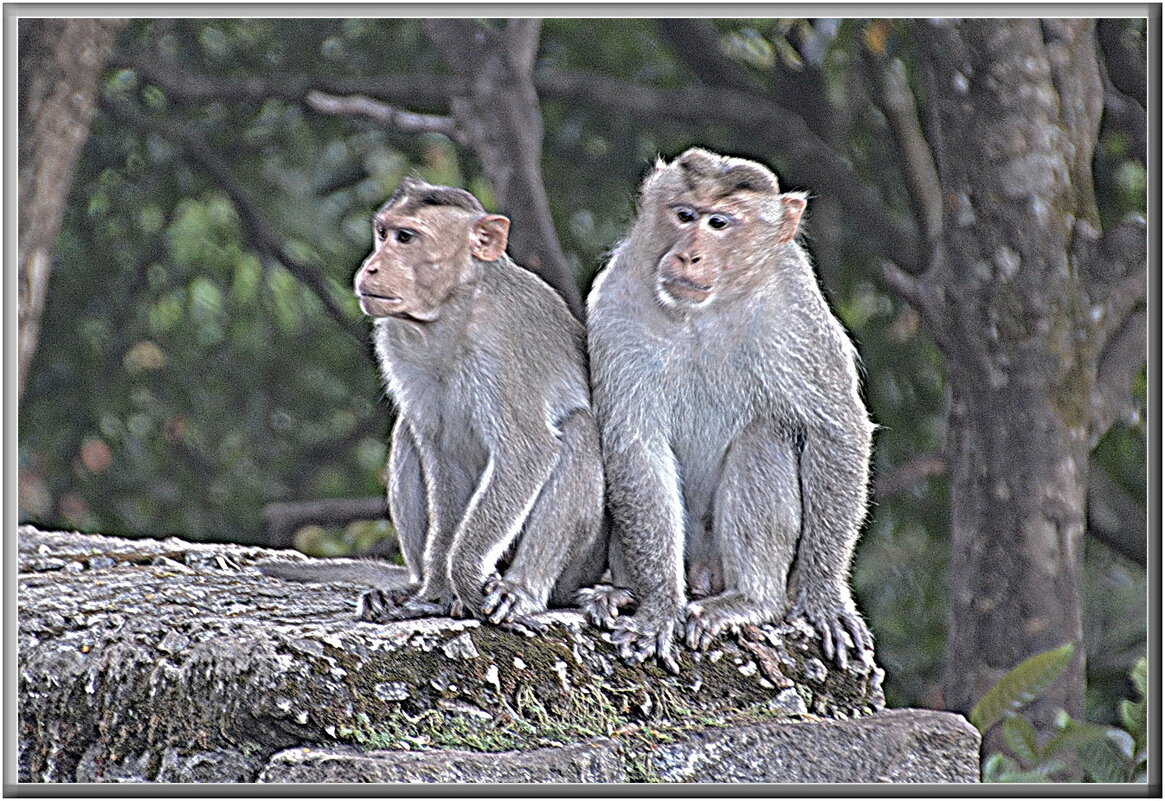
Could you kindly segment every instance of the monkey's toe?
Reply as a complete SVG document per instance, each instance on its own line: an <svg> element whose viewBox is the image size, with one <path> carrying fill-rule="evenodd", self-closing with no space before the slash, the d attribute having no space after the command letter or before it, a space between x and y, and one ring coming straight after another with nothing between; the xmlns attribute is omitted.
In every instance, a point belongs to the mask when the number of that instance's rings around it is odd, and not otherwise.
<svg viewBox="0 0 1165 801"><path fill-rule="evenodd" d="M843 670L849 666L849 657L850 651L859 662L872 661L874 649L873 639L866 625L856 611L852 611L840 606L826 611L809 611L803 604L796 604L788 616L789 620L801 619L810 624L819 635L823 654L828 660L833 661Z"/></svg>
<svg viewBox="0 0 1165 801"><path fill-rule="evenodd" d="M496 574L488 578L483 588L485 595L480 607L481 613L492 623L504 629L527 636L545 632L546 626L531 616L544 610L544 605L540 603L527 591L517 583L502 578Z"/></svg>
<svg viewBox="0 0 1165 801"><path fill-rule="evenodd" d="M377 589L362 592L357 601L357 616L360 621L375 623L386 623L391 620L390 615L398 606L390 593Z"/></svg>
<svg viewBox="0 0 1165 801"><path fill-rule="evenodd" d="M690 614L685 625L685 641L688 647L694 650L701 651L708 650L723 630L723 626L713 618L707 618L698 614Z"/></svg>

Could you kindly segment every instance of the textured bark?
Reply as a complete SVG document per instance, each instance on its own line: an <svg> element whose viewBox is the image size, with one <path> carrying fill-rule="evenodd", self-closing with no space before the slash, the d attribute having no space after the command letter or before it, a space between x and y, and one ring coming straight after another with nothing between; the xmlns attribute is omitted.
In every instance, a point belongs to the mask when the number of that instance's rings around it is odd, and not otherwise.
<svg viewBox="0 0 1165 801"><path fill-rule="evenodd" d="M19 21L19 357L18 390L23 391L28 365L35 350L47 289L54 242L61 224L75 166L96 110L100 75L116 35L125 20L65 19L27 19Z"/></svg>
<svg viewBox="0 0 1165 801"><path fill-rule="evenodd" d="M1084 675L1080 584L1089 452L1094 433L1091 403L1097 388L1098 356L1105 343L1101 288L1088 282L1100 232L1090 172L1103 96L1092 20L940 20L921 24L920 36L932 113L932 140L945 206L931 269L906 291L921 310L947 359L951 393L947 453L951 482L951 611L944 681L947 708L966 711L1008 670L1030 655L1071 641L1079 647L1067 675L1024 713L1046 732L1057 708L1082 716ZM1121 268L1135 275L1135 263Z"/></svg>
<svg viewBox="0 0 1165 801"><path fill-rule="evenodd" d="M581 319L583 315L581 297L556 236L542 176L541 157L544 130L538 96L533 83L532 71L539 40L540 20L514 19L503 32L471 20L435 19L425 21L426 32L445 61L464 82L449 102L460 133L478 156L496 194L499 209L513 220L508 248L516 261L542 277L563 296L574 314Z"/></svg>

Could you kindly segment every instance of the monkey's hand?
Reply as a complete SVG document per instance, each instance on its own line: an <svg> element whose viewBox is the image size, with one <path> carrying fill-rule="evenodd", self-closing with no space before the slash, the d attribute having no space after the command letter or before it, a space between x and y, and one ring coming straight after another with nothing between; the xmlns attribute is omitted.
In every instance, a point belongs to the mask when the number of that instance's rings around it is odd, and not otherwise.
<svg viewBox="0 0 1165 801"><path fill-rule="evenodd" d="M813 627L821 636L822 650L826 658L834 660L842 670L848 665L847 647L852 650L856 659L860 661L872 661L874 650L873 638L863 619L852 605L839 600L832 603L824 603L800 594L785 617L790 621L803 620Z"/></svg>
<svg viewBox="0 0 1165 801"><path fill-rule="evenodd" d="M586 617L597 629L612 630L620 613L624 610L635 606L635 597L629 589L607 584L598 584L593 587L580 589L576 596L576 601Z"/></svg>
<svg viewBox="0 0 1165 801"><path fill-rule="evenodd" d="M529 637L543 633L547 630L548 626L532 616L544 610L537 600L518 584L504 579L495 572L487 579L483 588L484 598L481 605L481 612L490 622L506 630Z"/></svg>
<svg viewBox="0 0 1165 801"><path fill-rule="evenodd" d="M674 674L679 674L679 656L677 634L682 631L683 619L676 615L664 615L661 619L655 616L648 616L641 611L633 616L622 616L617 619L612 631L611 639L622 659L631 664L639 664L654 656L668 670Z"/></svg>

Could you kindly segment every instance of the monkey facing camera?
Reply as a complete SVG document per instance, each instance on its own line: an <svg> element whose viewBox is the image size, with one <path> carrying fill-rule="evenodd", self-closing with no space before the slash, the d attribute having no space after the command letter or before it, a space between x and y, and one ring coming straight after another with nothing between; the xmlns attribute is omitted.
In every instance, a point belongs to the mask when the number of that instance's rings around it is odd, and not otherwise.
<svg viewBox="0 0 1165 801"><path fill-rule="evenodd" d="M596 582L606 565L606 542L602 532L603 476L597 429L590 406L583 327L549 286L505 255L510 220L485 212L477 198L466 191L407 178L373 218L373 249L353 279L362 311L375 318L374 339L378 361L398 414L392 437L388 470L389 507L409 575L408 584L376 588L360 596L359 615L364 621L383 622L435 615L472 615L527 635L543 627L530 616L552 606L571 605L580 586Z"/></svg>
<svg viewBox="0 0 1165 801"><path fill-rule="evenodd" d="M680 640L693 649L707 649L719 634L740 625L802 619L820 634L824 653L844 668L848 658L873 659L873 640L851 598L847 574L865 513L873 426L860 396L856 351L822 295L806 255L795 238L807 200L803 193L781 193L775 175L761 164L691 148L670 163L658 162L642 185L635 220L590 294L588 324L594 406L599 423L607 478L607 504L613 528L613 584L631 589L639 605L632 615L588 613L595 622L611 627L620 656L635 663L654 657L675 671Z"/></svg>

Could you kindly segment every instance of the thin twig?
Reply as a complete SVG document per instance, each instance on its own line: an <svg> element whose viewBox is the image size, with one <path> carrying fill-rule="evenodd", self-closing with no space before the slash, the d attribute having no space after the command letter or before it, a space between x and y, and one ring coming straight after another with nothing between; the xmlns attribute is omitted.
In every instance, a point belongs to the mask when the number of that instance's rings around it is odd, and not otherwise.
<svg viewBox="0 0 1165 801"><path fill-rule="evenodd" d="M305 100L308 106L321 113L333 115L365 117L387 127L407 133L441 133L460 143L461 136L453 117L414 113L381 102L364 95L350 95L342 97L313 90L307 93Z"/></svg>

